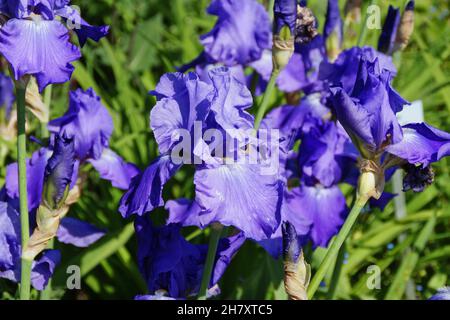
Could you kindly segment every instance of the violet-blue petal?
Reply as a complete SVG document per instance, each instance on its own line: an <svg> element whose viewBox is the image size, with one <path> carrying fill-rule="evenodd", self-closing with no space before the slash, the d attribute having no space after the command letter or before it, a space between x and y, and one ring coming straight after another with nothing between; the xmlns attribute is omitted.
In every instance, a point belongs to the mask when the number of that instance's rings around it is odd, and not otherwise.
<svg viewBox="0 0 450 320"><path fill-rule="evenodd" d="M334 122L328 122L314 127L302 137L302 142L299 151L299 164L304 175L316 181L321 183L324 187L329 187L340 182L342 175L342 171L336 155L343 153L343 143L345 138L339 135L338 128Z"/></svg>
<svg viewBox="0 0 450 320"><path fill-rule="evenodd" d="M139 174L139 170L134 164L125 162L119 155L110 149L104 149L102 155L98 160L90 159L89 161L98 172L101 178L110 181L113 187L125 190L129 188L132 178Z"/></svg>
<svg viewBox="0 0 450 320"><path fill-rule="evenodd" d="M38 260L34 261L31 274L31 283L35 289L40 290L44 290L48 283L61 259L61 253L57 250L46 250Z"/></svg>
<svg viewBox="0 0 450 320"><path fill-rule="evenodd" d="M215 91L215 92L211 105L211 110L215 116L215 121L225 130L240 129L244 130L253 128L254 117L245 110L252 106L253 102L252 95L245 85L236 80L231 74L229 69L225 67L217 68L210 71L210 75Z"/></svg>
<svg viewBox="0 0 450 320"><path fill-rule="evenodd" d="M326 247L333 236L337 234L344 221L348 211L346 204L345 198L338 186L333 186L329 188L302 185L292 190L292 203L290 206L290 215L286 218L295 225L294 220L301 218L311 223L311 228L309 232L309 236L315 246ZM298 231L299 235L302 232Z"/></svg>
<svg viewBox="0 0 450 320"><path fill-rule="evenodd" d="M285 69L281 71L280 75L277 79L277 85L282 91L291 92L302 90L307 94L321 91L323 86L322 82L319 78L319 72L322 62L326 61L326 52L324 38L320 35L315 37L309 42L305 44L296 45L295 52Z"/></svg>
<svg viewBox="0 0 450 320"><path fill-rule="evenodd" d="M210 284L211 287L218 283L220 279L223 275L230 264L232 259L237 252L244 243L246 239L243 233L241 232L233 236L226 238L220 240L217 253L212 276Z"/></svg>
<svg viewBox="0 0 450 320"><path fill-rule="evenodd" d="M0 108L5 107L6 113L6 119L9 119L14 101L15 101L14 89L14 85L12 79L2 73L0 73Z"/></svg>
<svg viewBox="0 0 450 320"><path fill-rule="evenodd" d="M75 246L84 248L89 246L97 241L105 235L105 231L89 223L70 217L66 217L61 220L61 222L57 232L57 237L60 242L67 244L71 244Z"/></svg>
<svg viewBox="0 0 450 320"><path fill-rule="evenodd" d="M180 132L181 128L191 133L195 121L204 121L210 109L210 100L209 96L213 90L211 86L199 80L198 76L193 73L185 75L181 73L169 73L162 76L155 90L150 93L158 99L157 103L153 108L150 115L150 124L155 136L161 154L166 154L179 140Z"/></svg>
<svg viewBox="0 0 450 320"><path fill-rule="evenodd" d="M201 251L194 246L184 240L179 233L179 227L175 225L171 225L164 228L154 228L151 223L148 217L140 217L135 220L135 227L138 240L138 262L139 268L146 282L150 294L154 295L157 290L165 290L171 298L184 298L197 291L201 277L201 273L202 261L204 257Z"/></svg>
<svg viewBox="0 0 450 320"><path fill-rule="evenodd" d="M67 5L57 10L55 10L55 14L60 16L64 18L70 29L73 28L77 35L81 46L84 46L88 38L98 42L99 40L107 35L109 31L109 26L93 26L88 23L81 17L79 12L75 9Z"/></svg>
<svg viewBox="0 0 450 320"><path fill-rule="evenodd" d="M20 257L21 253L20 238L20 219L18 210L8 203L1 201L0 204L0 278L5 278L17 282L20 278Z"/></svg>
<svg viewBox="0 0 450 320"><path fill-rule="evenodd" d="M123 217L128 217L133 214L142 215L156 208L164 205L164 201L162 197L163 188L165 184L176 172L181 166L173 164L169 156L160 156L147 167L143 172L132 179L129 190L124 194L120 201L119 210Z"/></svg>
<svg viewBox="0 0 450 320"><path fill-rule="evenodd" d="M0 52L9 62L16 80L20 79L23 75L35 75L40 91L42 91L48 84L63 83L69 80L74 69L70 62L77 60L81 57L79 49L74 45L69 42L69 35L67 30L60 22L55 20L47 21L41 21L10 19L0 30Z"/></svg>
<svg viewBox="0 0 450 320"><path fill-rule="evenodd" d="M276 175L262 174L260 165L244 164L232 164L219 166L214 168L198 168L193 179L196 186L196 201L205 213L209 215L210 222L218 222L228 226L233 226L243 231L246 237L258 240L270 237L280 224L280 210L282 194L281 183Z"/></svg>
<svg viewBox="0 0 450 320"><path fill-rule="evenodd" d="M409 124L403 127L403 138L399 143L389 146L386 150L392 154L407 161L412 164L422 164L427 167L430 163L439 161L442 158L450 155L450 133L445 132L435 128L425 123L416 123L412 124Z"/></svg>
<svg viewBox="0 0 450 320"><path fill-rule="evenodd" d="M83 160L88 158L99 159L104 149L109 143L109 139L113 130L113 121L111 116L105 106L101 103L101 99L92 88L85 91L79 89L70 93L70 102L68 111L60 118L50 121L48 127L50 131L55 134L61 132L73 137L74 139L76 155L78 159Z"/></svg>
<svg viewBox="0 0 450 320"><path fill-rule="evenodd" d="M32 157L27 160L27 181L28 201L28 205L31 212L39 206L41 202L45 169L47 164L47 161L51 155L51 151L45 148L41 148L41 149L33 153ZM16 162L7 166L6 173L6 181L5 185L7 193L10 198L19 198L18 175L18 167Z"/></svg>
<svg viewBox="0 0 450 320"><path fill-rule="evenodd" d="M263 50L271 47L271 27L269 16L264 7L255 0L240 1L238 0L213 0L207 10L209 14L218 16L217 22L211 31L201 37L201 41L207 54L217 62L221 62L228 66L239 64L245 65L261 58Z"/></svg>
<svg viewBox="0 0 450 320"><path fill-rule="evenodd" d="M339 121L362 152L367 149L371 152L378 150L387 142L397 144L402 138L402 131L397 119L395 113L400 107L401 102L395 94L395 99L391 99L391 92L383 77L377 76L374 72L377 62L371 63L361 59L358 74L351 96L341 87L332 88L331 102L335 110L335 113Z"/></svg>
<svg viewBox="0 0 450 320"><path fill-rule="evenodd" d="M167 201L165 208L169 213L169 216L167 220L167 224L179 224L183 226L196 226L202 228L206 227L207 219L207 215L202 218L201 216L202 212L202 208L199 206L195 200L186 199L182 198L183 199L171 200Z"/></svg>

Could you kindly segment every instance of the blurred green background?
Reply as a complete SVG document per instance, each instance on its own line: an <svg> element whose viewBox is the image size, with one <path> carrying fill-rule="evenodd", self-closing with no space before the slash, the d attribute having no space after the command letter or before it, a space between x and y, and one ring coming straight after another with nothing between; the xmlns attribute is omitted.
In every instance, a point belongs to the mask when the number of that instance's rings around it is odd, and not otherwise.
<svg viewBox="0 0 450 320"><path fill-rule="evenodd" d="M93 87L100 96L114 118L115 129L110 146L127 160L143 168L157 155L157 148L149 127L149 113L155 102L148 94L163 73L175 71L175 67L187 62L202 51L198 36L210 30L216 19L205 12L210 0L145 0L78 0L71 3L80 7L84 18L92 24L107 24L111 26L111 35L97 43L89 42L83 49L83 59L77 62L72 82L52 88L51 119L62 115L68 107L68 89ZM436 172L436 183L421 194L407 194L407 217L400 220L395 219L393 202L384 211L370 210L362 215L352 235L346 242L343 267L334 293L326 293L331 280L331 271L318 293L317 298L359 299L410 298L427 299L437 288L449 284L450 266L450 159L445 159L434 167ZM88 249L79 249L58 243L56 247L62 250L62 262L54 278L52 298L77 299L131 299L137 294L146 293L146 287L136 266L136 243L132 221L122 219L116 209L122 192L112 188L108 182L101 181L94 171L85 168L88 179L79 202L72 207L69 214L91 222L108 230L108 235ZM446 0L418 0L416 4L416 27L411 43L402 56L401 67L393 85L407 100L423 100L426 121L439 128L450 132L450 2ZM222 299L284 299L281 261L276 261L254 243L248 242L236 256L221 282ZM181 197L193 197L192 173L187 169L178 173L165 189L165 199ZM66 265L80 264L82 273L82 291L65 291ZM366 287L367 267L374 264L381 270L381 289L371 290ZM15 161L15 145L10 144L9 152L0 156L0 184L4 181L5 165ZM326 9L326 0L309 0L309 4L322 27ZM185 234L191 242L206 243L208 234L187 227ZM0 279L0 297L7 298L14 296L16 285ZM306 257L315 268L323 256L325 250L317 250L313 253L306 247ZM376 46L380 30L367 30L364 44ZM380 1L373 1L382 8L382 22L388 5L403 6L405 1ZM162 222L167 214L162 210L157 210L152 216ZM39 124L33 123L31 128L39 137ZM363 16L367 5L371 1L363 1ZM279 95L272 100L280 102L283 97ZM29 153L39 146L31 144ZM404 240L399 243L398 238L403 234Z"/></svg>

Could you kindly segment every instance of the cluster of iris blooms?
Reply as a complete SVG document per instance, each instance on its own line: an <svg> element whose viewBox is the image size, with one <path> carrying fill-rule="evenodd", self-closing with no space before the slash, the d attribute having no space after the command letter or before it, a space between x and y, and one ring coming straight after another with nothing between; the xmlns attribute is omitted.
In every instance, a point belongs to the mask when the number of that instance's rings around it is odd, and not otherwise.
<svg viewBox="0 0 450 320"><path fill-rule="evenodd" d="M23 280L24 261L33 261L31 276L33 286L40 290L45 287L60 259L59 251L45 249L53 236L63 242L85 247L102 237L105 231L67 216L71 204L79 199L84 177L78 175L80 166L89 163L115 187L126 190L119 204L119 211L124 218L135 216L139 267L148 287L148 293L136 299L183 299L198 295L202 297L220 294L218 282L244 241L255 241L276 258L282 255L285 263L285 287L290 299L306 299L313 296L332 258L344 241L362 208L369 202L381 208L394 196L383 191L385 183L398 168L405 169L404 190L422 191L433 179L431 164L450 154L450 135L425 123L414 123L401 127L395 115L410 105L391 86L397 71L391 56L405 48L412 32L414 2L410 1L403 12L390 6L377 49L369 47L343 48L343 31L360 17L361 1L349 1L342 21L337 0L329 0L323 35L319 33L316 20L305 1L279 0L274 2L273 24L265 7L256 0L213 0L206 11L218 19L212 30L200 38L204 50L191 62L179 68L179 72L164 74L151 94L158 100L150 114L150 122L160 154L142 173L135 165L126 162L107 146L113 129L112 119L93 90L71 92L69 108L65 115L49 123L50 145L36 152L26 163L31 238L25 242L21 238L20 163L8 166L6 183L0 194L2 227L0 231L0 248L7 251L0 259L0 276L16 281ZM69 5L69 1L0 1L0 11L7 19L0 31L0 52L10 64L17 92L27 86L31 76L35 78L40 92L48 85L68 81L74 68L69 64L80 57L79 49L69 42L69 33L62 22L79 21L75 30L82 46L89 37L97 41L108 33L108 28L90 26ZM195 199L163 199L163 186L184 166L194 166ZM315 247L327 247L337 234L323 262L310 281L311 271L300 249L308 243ZM191 244L182 236L181 229L190 226L212 229L210 245ZM224 141L214 141L225 149L228 158L216 152L197 131L217 130ZM190 152L176 161L172 155L180 141L179 130L190 133ZM2 75L3 101L11 114L13 83ZM356 195L352 211L348 206L344 195L339 187L343 182L355 187ZM284 91L287 104L268 110L270 97L274 90ZM157 226L152 222L152 211L163 206L169 214L165 225ZM262 148L258 141L264 130L276 130L280 133ZM272 154L277 156L278 169L274 171L263 170ZM254 117L249 111L258 95L263 95ZM249 149L262 154L256 161L248 161ZM228 227L228 237L220 237L223 227ZM238 144L229 144L224 140L236 140Z"/></svg>

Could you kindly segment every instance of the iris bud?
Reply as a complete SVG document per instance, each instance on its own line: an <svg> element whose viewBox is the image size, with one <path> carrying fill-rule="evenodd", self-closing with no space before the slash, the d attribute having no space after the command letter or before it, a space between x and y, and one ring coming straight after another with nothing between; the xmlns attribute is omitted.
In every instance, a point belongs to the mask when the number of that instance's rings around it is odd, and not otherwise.
<svg viewBox="0 0 450 320"><path fill-rule="evenodd" d="M309 266L305 261L295 228L291 223L286 221L282 224L283 246L284 274L284 283L286 292L290 300L307 300L307 289L309 284L311 271Z"/></svg>
<svg viewBox="0 0 450 320"><path fill-rule="evenodd" d="M376 161L372 160L363 159L359 159L360 176L358 181L357 196L360 199L365 199L365 201L369 200L370 198L379 199L383 192L385 184L384 170Z"/></svg>
<svg viewBox="0 0 450 320"><path fill-rule="evenodd" d="M73 172L75 161L74 143L72 138L69 138L64 135L62 136L58 135L55 139L53 154L48 161L45 171L43 195L43 203L48 209L53 210L59 209L63 206L68 194Z"/></svg>
<svg viewBox="0 0 450 320"><path fill-rule="evenodd" d="M400 24L397 33L395 44L394 51L402 51L406 48L409 43L412 34L414 30L414 12L415 2L411 0L407 4L404 12L401 18Z"/></svg>

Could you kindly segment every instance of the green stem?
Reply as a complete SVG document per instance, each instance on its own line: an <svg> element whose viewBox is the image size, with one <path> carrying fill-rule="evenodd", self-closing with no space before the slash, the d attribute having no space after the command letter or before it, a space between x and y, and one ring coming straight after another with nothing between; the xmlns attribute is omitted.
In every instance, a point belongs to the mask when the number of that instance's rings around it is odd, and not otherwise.
<svg viewBox="0 0 450 320"><path fill-rule="evenodd" d="M223 228L223 226L218 224L213 224L211 227L211 232L206 260L200 289L198 299L201 300L206 300L207 295L207 291L209 286L210 281L214 265L216 253Z"/></svg>
<svg viewBox="0 0 450 320"><path fill-rule="evenodd" d="M329 300L333 300L335 297L337 286L339 282L341 275L342 268L345 257L346 250L345 242L344 245L340 248L334 267L333 274L331 279L330 286L328 291L327 298Z"/></svg>
<svg viewBox="0 0 450 320"><path fill-rule="evenodd" d="M27 184L26 161L26 134L25 130L26 116L26 108L25 104L26 84L19 81L16 84L17 117L17 128L18 136L17 141L19 181L20 216L21 226L21 243L22 251L27 247L29 238L29 216L27 198ZM30 282L32 261L21 258L21 273L20 296L20 300L29 300L30 294Z"/></svg>
<svg viewBox="0 0 450 320"><path fill-rule="evenodd" d="M357 44L358 47L360 47L363 43L366 37L367 31L367 26L368 16L367 10L365 16L364 18L362 22L363 22L363 26L362 24L361 29ZM375 0L372 0L369 4L369 6L375 4ZM366 11L367 9L366 7Z"/></svg>
<svg viewBox="0 0 450 320"><path fill-rule="evenodd" d="M50 278L46 287L41 293L40 296L40 300L50 300L51 296L52 288L52 278ZM49 239L49 243L47 247L49 249L53 249L55 240L53 237L50 241Z"/></svg>
<svg viewBox="0 0 450 320"><path fill-rule="evenodd" d="M275 88L276 84L276 80L278 76L279 72L277 71L273 71L270 79L266 89L263 96L262 102L257 111L257 114L255 122L255 130L259 130L258 129L265 114L269 105L270 99Z"/></svg>
<svg viewBox="0 0 450 320"><path fill-rule="evenodd" d="M342 245L349 235L351 230L357 219L361 211L365 205L368 199L363 197L357 199L346 221L342 227L340 231L332 243L327 252L317 271L311 281L309 285L308 292L308 299L312 299L319 286L321 282L324 278L331 264L336 257Z"/></svg>

